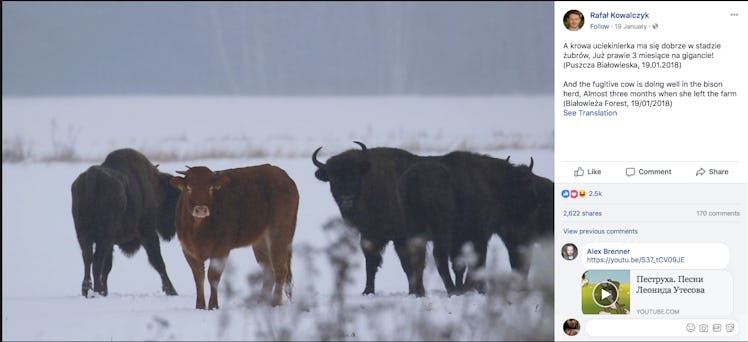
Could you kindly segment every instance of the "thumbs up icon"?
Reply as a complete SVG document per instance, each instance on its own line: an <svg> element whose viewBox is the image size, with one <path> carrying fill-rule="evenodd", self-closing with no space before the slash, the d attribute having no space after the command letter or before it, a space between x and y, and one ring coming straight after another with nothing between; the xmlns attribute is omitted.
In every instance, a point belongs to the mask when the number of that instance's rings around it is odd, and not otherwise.
<svg viewBox="0 0 748 342"><path fill-rule="evenodd" d="M584 176L584 170L580 167L578 167L578 169L574 171L574 177L579 177Z"/></svg>

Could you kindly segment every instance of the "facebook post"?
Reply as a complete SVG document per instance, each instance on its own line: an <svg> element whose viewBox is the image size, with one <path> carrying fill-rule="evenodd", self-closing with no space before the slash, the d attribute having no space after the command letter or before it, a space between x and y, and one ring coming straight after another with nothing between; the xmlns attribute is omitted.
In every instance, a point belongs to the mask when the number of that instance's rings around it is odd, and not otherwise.
<svg viewBox="0 0 748 342"><path fill-rule="evenodd" d="M75 340L550 341L748 341L748 2L345 1L275 2L268 1L136 2L102 1L3 1L2 6L3 340Z"/></svg>
<svg viewBox="0 0 748 342"><path fill-rule="evenodd" d="M748 26L748 6L744 3L648 3L556 2L555 7L556 26L554 46L555 68L554 92L556 140L555 243L561 250L555 261L555 339L566 340L746 340L748 271L746 214L748 145L745 109L748 104L745 59L748 50L744 41ZM572 318L576 329L567 329Z"/></svg>

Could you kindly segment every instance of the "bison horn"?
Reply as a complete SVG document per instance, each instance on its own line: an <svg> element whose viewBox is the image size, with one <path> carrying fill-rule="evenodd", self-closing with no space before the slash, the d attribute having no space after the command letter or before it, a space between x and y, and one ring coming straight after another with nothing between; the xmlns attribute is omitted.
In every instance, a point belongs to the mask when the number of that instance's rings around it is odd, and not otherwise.
<svg viewBox="0 0 748 342"><path fill-rule="evenodd" d="M353 142L357 144L362 148L362 149L365 153L367 150L367 148L362 142L356 141Z"/></svg>
<svg viewBox="0 0 748 342"><path fill-rule="evenodd" d="M506 162L509 162L510 160L511 155L510 157L509 155L506 159Z"/></svg>
<svg viewBox="0 0 748 342"><path fill-rule="evenodd" d="M533 165L534 165L534 161L532 157L531 158L531 162L529 166L530 171L532 171Z"/></svg>
<svg viewBox="0 0 748 342"><path fill-rule="evenodd" d="M190 171L188 170L192 168L191 167L187 165L184 166L187 168L187 171L176 171L176 173L181 174L185 176L188 174L185 172Z"/></svg>
<svg viewBox="0 0 748 342"><path fill-rule="evenodd" d="M317 160L317 155L319 151L320 151L322 147L321 146L315 150L312 156L313 164L319 168L321 168L325 167L325 164Z"/></svg>

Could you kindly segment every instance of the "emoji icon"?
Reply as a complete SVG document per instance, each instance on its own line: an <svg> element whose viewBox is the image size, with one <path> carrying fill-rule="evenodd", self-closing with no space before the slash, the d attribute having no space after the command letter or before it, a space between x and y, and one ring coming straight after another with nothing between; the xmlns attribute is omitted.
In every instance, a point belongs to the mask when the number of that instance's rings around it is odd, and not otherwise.
<svg viewBox="0 0 748 342"><path fill-rule="evenodd" d="M579 190L579 192L578 193L580 198L585 198L587 194L586 190Z"/></svg>
<svg viewBox="0 0 748 342"><path fill-rule="evenodd" d="M577 198L578 195L578 191L576 190L571 190L570 197L573 198Z"/></svg>
<svg viewBox="0 0 748 342"><path fill-rule="evenodd" d="M569 190L565 189L563 191L562 189L561 195L563 198L567 198L571 195L570 194Z"/></svg>

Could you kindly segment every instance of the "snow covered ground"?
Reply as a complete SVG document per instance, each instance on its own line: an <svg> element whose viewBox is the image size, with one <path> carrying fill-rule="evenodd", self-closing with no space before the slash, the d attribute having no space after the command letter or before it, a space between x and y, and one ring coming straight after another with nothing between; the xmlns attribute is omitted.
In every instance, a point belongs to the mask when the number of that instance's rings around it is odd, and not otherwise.
<svg viewBox="0 0 748 342"><path fill-rule="evenodd" d="M424 97L261 98L203 97L76 97L72 98L3 98L2 232L3 340L146 340L283 339L306 340L339 339L359 340L428 339L488 340L517 339L549 339L553 336L551 275L552 246L536 245L529 279L511 273L503 244L495 237L490 244L488 269L497 286L492 295L447 296L429 255L425 279L427 298L407 296L407 281L391 245L386 248L376 284L376 296L360 296L365 282L362 253L357 248L350 256L350 280L339 294L334 274L324 249L334 243L335 236L321 227L340 216L326 184L316 180L310 156L314 149L322 145L321 160L353 147L352 140L364 141L369 147L383 146L400 147L422 154L440 154L460 148L525 163L533 156L536 174L553 179L553 130L551 97L512 98L490 97L434 98ZM249 248L233 250L220 287L220 311L195 311L194 281L176 239L160 244L168 272L180 296L166 297L160 290L160 279L142 249L129 259L115 248L113 269L109 279L109 296L85 299L79 295L83 268L72 219L70 185L76 176L92 164L99 164L109 151L122 147L133 147L145 153L163 171L173 173L187 166L204 165L216 170L270 162L286 170L299 186L300 204L293 262L294 300L272 310L253 301L257 287L251 276L260 271Z"/></svg>

